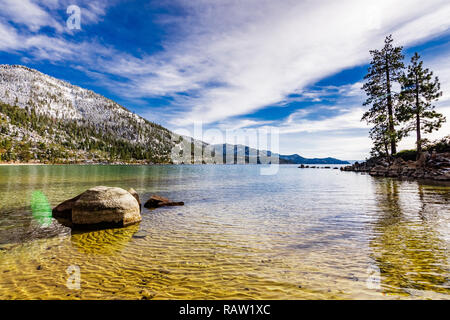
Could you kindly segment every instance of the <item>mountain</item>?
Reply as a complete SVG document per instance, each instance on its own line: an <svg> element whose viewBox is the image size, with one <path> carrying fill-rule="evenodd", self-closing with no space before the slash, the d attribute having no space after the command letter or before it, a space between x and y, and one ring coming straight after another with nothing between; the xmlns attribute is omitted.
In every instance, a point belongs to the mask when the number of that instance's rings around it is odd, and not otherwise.
<svg viewBox="0 0 450 320"><path fill-rule="evenodd" d="M280 164L349 164L349 162L329 157L327 158L313 158L311 159L302 157L297 154L289 155L279 155L266 150L260 150L243 145L221 144L208 146L209 149L211 146L216 154L222 154L224 164L225 163L269 163L272 157L276 158L278 155Z"/></svg>
<svg viewBox="0 0 450 320"><path fill-rule="evenodd" d="M294 155L280 155L280 159L282 159L288 162L288 163L297 164L351 164L347 161L345 161L329 157L325 158L305 158L296 154L292 154Z"/></svg>
<svg viewBox="0 0 450 320"><path fill-rule="evenodd" d="M0 65L0 161L21 161L38 160L44 162L67 162L90 161L97 162L106 161L110 162L115 161L163 163L170 163L170 154L173 147L180 143L180 137L159 125L151 122L133 113L115 102L89 90L78 87L23 66L11 65Z"/></svg>

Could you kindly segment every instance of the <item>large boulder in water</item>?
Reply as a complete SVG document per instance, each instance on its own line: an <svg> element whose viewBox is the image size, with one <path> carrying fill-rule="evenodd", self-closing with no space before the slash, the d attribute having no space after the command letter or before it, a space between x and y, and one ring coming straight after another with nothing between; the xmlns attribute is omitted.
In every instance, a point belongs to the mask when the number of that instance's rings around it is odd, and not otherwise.
<svg viewBox="0 0 450 320"><path fill-rule="evenodd" d="M88 190L76 197L62 203L53 209L53 216L60 222L65 225L74 228L87 229L97 229L115 227L124 227L135 223L141 221L140 208L139 204L135 197L129 192L120 188L112 187L98 186Z"/></svg>

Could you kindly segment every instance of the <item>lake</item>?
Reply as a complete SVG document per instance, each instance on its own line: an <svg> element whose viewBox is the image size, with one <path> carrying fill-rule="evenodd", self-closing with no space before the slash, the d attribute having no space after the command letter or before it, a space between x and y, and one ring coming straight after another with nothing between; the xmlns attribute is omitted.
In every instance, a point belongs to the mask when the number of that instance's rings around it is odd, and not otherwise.
<svg viewBox="0 0 450 320"><path fill-rule="evenodd" d="M450 299L450 184L425 182L403 181L329 169L300 169L295 165L281 165L276 175L261 175L259 165L93 166L0 166L0 299L399 299ZM54 222L51 226L42 226L32 216L31 199L34 192L40 191L46 196L52 207L96 185L116 186L135 189L144 203L153 193L183 202L185 206L143 210L141 223L120 229L73 233ZM80 289L67 285L74 269L79 271Z"/></svg>

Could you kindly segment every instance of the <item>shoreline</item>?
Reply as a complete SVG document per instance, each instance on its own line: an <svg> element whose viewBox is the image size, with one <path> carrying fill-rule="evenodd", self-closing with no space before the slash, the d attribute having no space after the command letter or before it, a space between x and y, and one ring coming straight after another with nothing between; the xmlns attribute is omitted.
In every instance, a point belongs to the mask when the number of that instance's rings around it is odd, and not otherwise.
<svg viewBox="0 0 450 320"><path fill-rule="evenodd" d="M246 163L238 163L236 164L232 163L228 164L228 163L223 164L211 163L191 163L187 164L163 163L26 163L22 162L14 163L1 163L0 161L0 166L29 166L36 165L43 166L48 165L46 166L57 165L105 165L128 166L151 166L158 165L156 166L167 165L181 166L192 165L264 165L266 164ZM325 166L329 166L334 167L339 166L341 167L348 166L348 164L305 164L305 166L309 166L309 168L320 168ZM302 164L286 163L280 163L277 165L294 165L298 166Z"/></svg>
<svg viewBox="0 0 450 320"><path fill-rule="evenodd" d="M131 166L152 165L170 165L172 164L147 163L149 164L141 163L28 163L20 162L18 163L0 163L0 166L35 166L33 165L40 166L48 166L69 165L127 165Z"/></svg>
<svg viewBox="0 0 450 320"><path fill-rule="evenodd" d="M410 160L406 161L400 157L389 161L388 159L380 158L373 158L361 163L357 162L350 166L341 167L341 171L366 173L374 177L386 177L413 180L428 180L444 182L450 182L450 153L446 152L440 153L433 153L423 152L417 161Z"/></svg>
<svg viewBox="0 0 450 320"><path fill-rule="evenodd" d="M36 163L0 163L0 166L21 166L38 165L46 165L48 164Z"/></svg>

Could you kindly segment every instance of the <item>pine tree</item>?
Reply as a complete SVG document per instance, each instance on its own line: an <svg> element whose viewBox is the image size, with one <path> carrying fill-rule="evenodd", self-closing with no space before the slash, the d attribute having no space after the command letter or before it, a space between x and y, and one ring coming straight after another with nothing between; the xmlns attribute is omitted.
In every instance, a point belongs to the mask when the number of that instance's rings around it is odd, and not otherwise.
<svg viewBox="0 0 450 320"><path fill-rule="evenodd" d="M390 142L389 135L387 135L388 129L386 125L386 121L384 120L385 116L381 116L378 123L370 130L369 136L373 142L373 147L371 151L371 156L376 157L381 156L385 156L389 155L389 148Z"/></svg>
<svg viewBox="0 0 450 320"><path fill-rule="evenodd" d="M404 130L407 134L412 131L416 131L417 157L419 157L422 151L422 131L429 133L440 128L442 123L446 121L445 117L433 109L435 108L431 103L437 100L442 94L438 77L433 77L433 72L428 69L423 69L423 62L417 52L416 52L412 58L406 74L401 77L400 81L402 89L400 96L400 105L397 111L399 120L406 123Z"/></svg>
<svg viewBox="0 0 450 320"><path fill-rule="evenodd" d="M392 91L392 87L393 83L398 82L401 76L404 65L402 61L404 57L402 53L403 47L394 47L392 36L386 37L383 49L379 50L371 50L372 60L367 74L364 79L368 81L363 85L363 89L368 97L363 106L372 106L363 116L362 119L377 126L386 130L382 136L388 136L389 140L391 155L396 154L396 145L400 138L400 134L396 131L395 127L398 123L396 117L395 107L398 99L398 94ZM385 125L381 126L379 121L384 121Z"/></svg>

